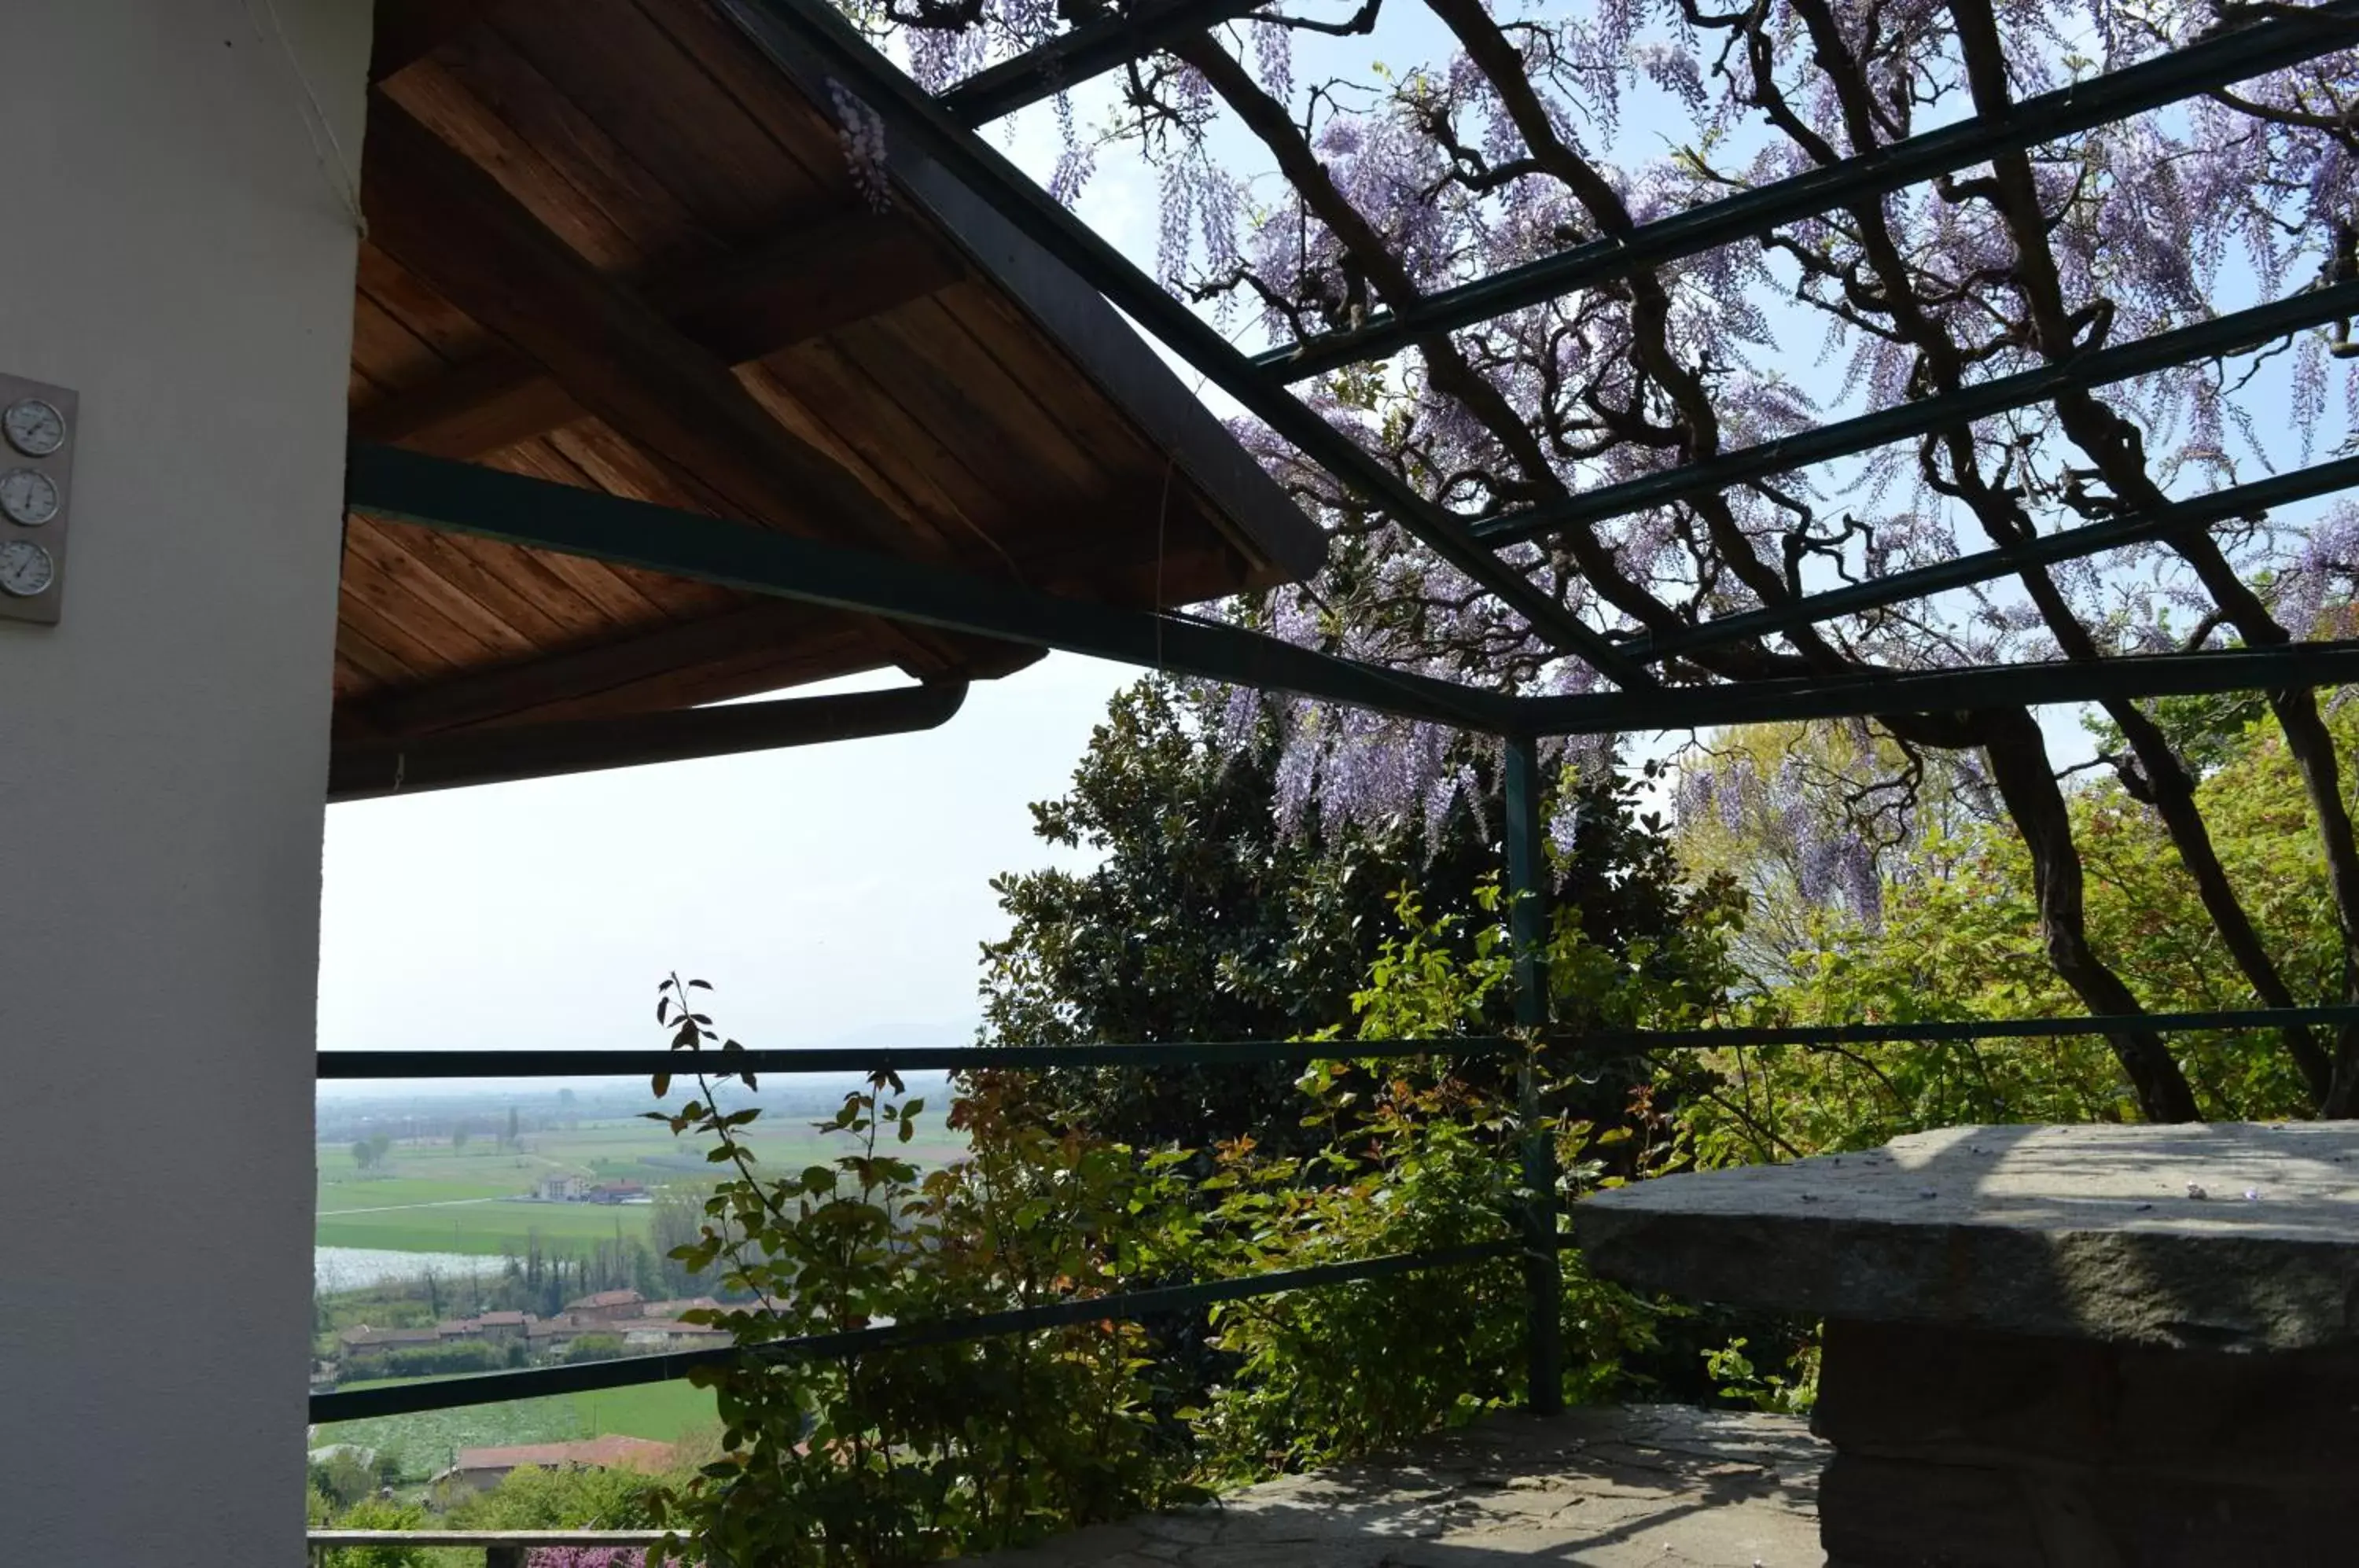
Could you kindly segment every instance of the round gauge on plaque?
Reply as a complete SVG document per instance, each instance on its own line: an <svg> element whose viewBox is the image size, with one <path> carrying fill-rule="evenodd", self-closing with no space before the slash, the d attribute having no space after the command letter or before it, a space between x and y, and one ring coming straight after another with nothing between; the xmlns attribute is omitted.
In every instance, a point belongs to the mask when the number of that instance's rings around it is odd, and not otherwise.
<svg viewBox="0 0 2359 1568"><path fill-rule="evenodd" d="M9 406L0 417L0 433L4 433L9 445L27 456L45 457L54 454L63 446L66 437L66 420L56 407L38 397L26 397Z"/></svg>
<svg viewBox="0 0 2359 1568"><path fill-rule="evenodd" d="M29 468L16 468L0 474L0 515L23 527L39 527L52 520L60 509L60 494L54 482L46 474Z"/></svg>
<svg viewBox="0 0 2359 1568"><path fill-rule="evenodd" d="M55 581L56 565L48 550L28 540L17 539L0 544L0 592L19 598L31 598L47 592Z"/></svg>

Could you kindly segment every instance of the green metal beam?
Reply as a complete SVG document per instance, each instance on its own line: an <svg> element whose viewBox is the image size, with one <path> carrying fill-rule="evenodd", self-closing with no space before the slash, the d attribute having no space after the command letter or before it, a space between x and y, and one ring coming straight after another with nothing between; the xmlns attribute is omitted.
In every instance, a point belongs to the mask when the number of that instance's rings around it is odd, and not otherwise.
<svg viewBox="0 0 2359 1568"><path fill-rule="evenodd" d="M1473 525L1474 536L1495 548L1540 539L1560 530L1718 492L1750 480L1858 453L2049 400L2064 392L2086 390L2199 360L2231 354L2300 331L2359 314L2359 281L2311 291L1917 401L1903 404L1606 486Z"/></svg>
<svg viewBox="0 0 2359 1568"><path fill-rule="evenodd" d="M1556 1247L1558 1172L1553 1133L1541 1096L1537 1063L1528 1054L1519 1066L1518 1091L1523 1186L1523 1261L1527 1296L1527 1402L1537 1414L1555 1415L1562 1410L1561 1262ZM1550 925L1547 900L1551 890L1541 816L1546 783L1534 737L1519 734L1506 739L1504 779L1506 878L1514 950L1514 999L1517 1025L1537 1036L1546 1026L1550 1012L1545 946Z"/></svg>
<svg viewBox="0 0 2359 1568"><path fill-rule="evenodd" d="M2179 654L1821 678L1753 681L1660 691L1527 699L1521 713L1542 734L1571 735L1690 729L1775 722L2051 704L2250 690L2330 686L2359 681L2359 641L2335 641Z"/></svg>
<svg viewBox="0 0 2359 1568"><path fill-rule="evenodd" d="M1068 599L897 558L831 546L752 527L388 447L356 444L348 452L347 506L361 514L640 567L757 593L1101 658L1144 668L1319 698L1425 721L1494 732L1513 727L1515 699L1329 656L1240 628Z"/></svg>
<svg viewBox="0 0 2359 1568"><path fill-rule="evenodd" d="M1429 500L1376 457L1262 373L1224 337L942 109L854 32L826 0L717 0L747 38L807 90L822 97L826 82L841 82L885 121L889 157L916 153L932 159L1025 234L1339 481L1384 508L1450 565L1518 613L1550 647L1577 654L1616 685L1650 688L1658 678L1517 571L1470 538L1463 521Z"/></svg>
<svg viewBox="0 0 2359 1568"><path fill-rule="evenodd" d="M1635 655L1651 661L1765 636L2004 578L2027 569L2049 565L2155 539L2179 530L2207 528L2225 520L2257 516L2267 509L2359 486L2359 457L2345 458L2189 498L2155 514L2132 514L1817 593L1771 606L1725 615L1678 631L1636 637L1627 646Z"/></svg>
<svg viewBox="0 0 2359 1568"><path fill-rule="evenodd" d="M1266 354L1256 362L1273 378L1289 382L1397 352L1422 337L1451 331L1768 233L1774 228L2104 125L2354 45L2359 0L2333 0L2290 15L2281 12L2148 60L2016 103L2001 114L1973 117L1564 251L1429 297L1412 310L1375 316L1359 331Z"/></svg>
<svg viewBox="0 0 2359 1568"><path fill-rule="evenodd" d="M1260 9L1271 0L1165 0L1160 4L1141 4L1081 25L1052 40L972 75L941 93L936 100L951 118L970 127L988 123L1186 38Z"/></svg>
<svg viewBox="0 0 2359 1568"><path fill-rule="evenodd" d="M2187 1010L2121 1015L2056 1017L2009 1019L1875 1023L1758 1028L1728 1027L1674 1031L1599 1030L1582 1037L1583 1045L1593 1050L1644 1051L1666 1049L1724 1049L1786 1046L1812 1049L1881 1043L1962 1043L1995 1040L2108 1036L2136 1029L2160 1033L2277 1031L2290 1028L2342 1027L2359 1024L2359 1004L2334 1004L2304 1007Z"/></svg>
<svg viewBox="0 0 2359 1568"><path fill-rule="evenodd" d="M317 1074L321 1081L545 1078L686 1075L699 1068L757 1074L913 1073L1103 1067L1144 1068L1251 1065L1350 1059L1411 1059L1445 1055L1487 1057L1512 1054L1523 1046L1508 1036L1469 1036L1435 1039L1339 1041L1258 1040L1094 1043L1052 1046L769 1049L731 1053L725 1065L713 1057L654 1051L542 1050L369 1051L323 1051L317 1056Z"/></svg>
<svg viewBox="0 0 2359 1568"><path fill-rule="evenodd" d="M1077 1044L1069 1046L773 1049L731 1053L727 1070L766 1075L947 1072L1078 1067L1170 1068L1442 1056L1501 1059L1527 1049L1525 1041L1510 1035L1378 1040L1266 1040ZM2310 1007L2219 1009L2155 1013L2128 1018L2079 1016L1988 1020L1655 1030L1591 1029L1575 1036L1544 1031L1549 1050L1587 1054L1777 1045L1809 1047L1862 1043L1951 1041L2113 1034L2133 1027L2161 1032L2261 1030L2359 1024L2359 1004L2334 1004ZM657 1051L322 1051L315 1060L320 1081L538 1079L687 1075L701 1060L694 1055Z"/></svg>

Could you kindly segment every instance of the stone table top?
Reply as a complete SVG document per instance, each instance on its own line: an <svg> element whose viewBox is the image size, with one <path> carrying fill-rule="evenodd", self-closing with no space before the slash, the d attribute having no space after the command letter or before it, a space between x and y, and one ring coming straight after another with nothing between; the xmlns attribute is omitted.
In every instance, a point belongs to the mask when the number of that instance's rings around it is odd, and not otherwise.
<svg viewBox="0 0 2359 1568"><path fill-rule="evenodd" d="M1682 1297L1835 1318L1967 1326L2000 1332L2190 1348L2277 1351L2359 1343L2359 1123L1962 1127L1906 1137L1877 1151L1664 1177L1593 1195L1572 1206L1572 1228L1593 1271L1626 1284Z"/></svg>

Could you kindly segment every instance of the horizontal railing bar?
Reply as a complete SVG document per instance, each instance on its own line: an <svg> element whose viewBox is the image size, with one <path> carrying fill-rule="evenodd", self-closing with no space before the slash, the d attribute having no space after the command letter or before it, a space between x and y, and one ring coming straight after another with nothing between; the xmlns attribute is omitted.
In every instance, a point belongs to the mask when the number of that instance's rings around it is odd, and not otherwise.
<svg viewBox="0 0 2359 1568"><path fill-rule="evenodd" d="M1473 535L1495 548L1542 538L1560 530L1712 494L1751 480L1859 453L2042 402L2068 391L2091 389L2195 361L2240 352L2286 334L2359 314L2359 282L2344 282L1993 379L1578 494L1473 525Z"/></svg>
<svg viewBox="0 0 2359 1568"><path fill-rule="evenodd" d="M1356 332L1269 352L1256 361L1274 377L1290 382L1397 352L1420 337L1451 331L1763 234L1768 230L2121 119L2350 46L2359 5L2343 0L2254 24L2060 90L2022 100L1995 114L1970 118L1577 246L1427 297L1408 311L1375 315Z"/></svg>
<svg viewBox="0 0 2359 1568"><path fill-rule="evenodd" d="M1168 0L1164 3L1141 5L1080 26L1048 42L969 76L941 93L936 100L951 117L971 127L988 123L1190 37L1258 10L1271 0Z"/></svg>
<svg viewBox="0 0 2359 1568"><path fill-rule="evenodd" d="M1534 734L1566 735L1693 729L1790 721L2019 707L2245 691L2335 686L2359 681L2359 638L2321 642L1930 670L1879 670L1853 676L1777 679L1658 690L1524 699L1522 711Z"/></svg>
<svg viewBox="0 0 2359 1568"><path fill-rule="evenodd" d="M1261 371L1219 331L1056 201L996 150L954 120L869 44L824 0L717 0L750 39L791 78L815 92L828 80L844 82L886 122L887 147L927 157L1212 383L1343 485L1375 502L1456 570L1519 615L1549 646L1577 654L1617 685L1647 689L1657 678L1546 590L1470 537L1463 520L1423 495L1409 481Z"/></svg>
<svg viewBox="0 0 2359 1568"><path fill-rule="evenodd" d="M1982 1040L2088 1036L2134 1031L2157 1032L2239 1031L2311 1027L2359 1026L2359 1005L2339 1004L2302 1007L2172 1011L2128 1015L2071 1016L1993 1021L1981 1020L1748 1028L1719 1028L1678 1031L1596 1030L1579 1038L1584 1047L1639 1051L1666 1048L1720 1049L1745 1046L1802 1046L1926 1042L1969 1042Z"/></svg>
<svg viewBox="0 0 2359 1568"><path fill-rule="evenodd" d="M1508 1036L1481 1036L1408 1040L1337 1041L1263 1040L1077 1044L1071 1046L775 1049L688 1053L659 1051L366 1051L319 1052L320 1079L465 1079L685 1075L696 1071L775 1075L885 1072L911 1073L1103 1066L1187 1066L1300 1062L1352 1057L1385 1058L1452 1054L1503 1054L1519 1048Z"/></svg>
<svg viewBox="0 0 2359 1568"><path fill-rule="evenodd" d="M1305 695L1431 722L1496 732L1513 724L1512 697L1331 656L1235 626L1072 599L875 552L843 548L648 503L380 445L355 443L347 453L346 507L371 517L625 564L756 593L1066 651L1169 672Z"/></svg>
<svg viewBox="0 0 2359 1568"><path fill-rule="evenodd" d="M687 1052L654 1051L366 1051L319 1052L317 1076L323 1081L688 1076L697 1071L776 1076L815 1073L948 1072L1093 1067L1190 1067L1451 1056L1499 1057L1525 1049L1515 1036L1463 1036L1411 1040L1094 1043L1065 1046L788 1049ZM1797 1044L2021 1038L2107 1033L2127 1029L2169 1032L2359 1025L2359 1005L2336 1004L2305 1007L2186 1010L2135 1015L1770 1028L1707 1028L1690 1030L1555 1029L1542 1035L1549 1048L1591 1051L1707 1050L1742 1044Z"/></svg>
<svg viewBox="0 0 2359 1568"><path fill-rule="evenodd" d="M312 1529L306 1531L307 1543L316 1548L404 1545L425 1547L480 1547L646 1546L661 1543L669 1535L662 1530L463 1530Z"/></svg>
<svg viewBox="0 0 2359 1568"><path fill-rule="evenodd" d="M316 1424L644 1385L679 1379L700 1368L724 1366L747 1354L771 1360L828 1360L873 1352L912 1349L1100 1321L1128 1321L1303 1289L1363 1281L1515 1256L1523 1244L1516 1238L1504 1239L1181 1286L1162 1287L933 1323L898 1324L762 1344L438 1379L310 1396L310 1420Z"/></svg>
<svg viewBox="0 0 2359 1568"><path fill-rule="evenodd" d="M2258 513L2267 509L2359 486L2359 457L2348 457L2173 502L2158 513L2136 513L2049 533L2015 543L1805 595L1785 603L1724 615L1680 630L1634 638L1627 646L1636 656L1652 660L1779 632L1990 582L2037 567L2056 564Z"/></svg>

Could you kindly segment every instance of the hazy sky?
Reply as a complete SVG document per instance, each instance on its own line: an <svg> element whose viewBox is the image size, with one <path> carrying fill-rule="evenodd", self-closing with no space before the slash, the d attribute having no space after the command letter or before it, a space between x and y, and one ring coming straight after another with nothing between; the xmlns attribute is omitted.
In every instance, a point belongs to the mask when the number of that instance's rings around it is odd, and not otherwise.
<svg viewBox="0 0 2359 1568"><path fill-rule="evenodd" d="M1015 678L975 684L962 711L944 727L923 734L337 806L329 812L320 1034L323 1049L662 1046L651 1017L657 984L674 964L718 987L716 1016L750 1046L963 1042L973 1025L977 943L1004 931L987 880L1000 870L1048 863L1051 853L1030 835L1027 802L1060 793L1108 698L1130 670L1057 655Z"/></svg>

